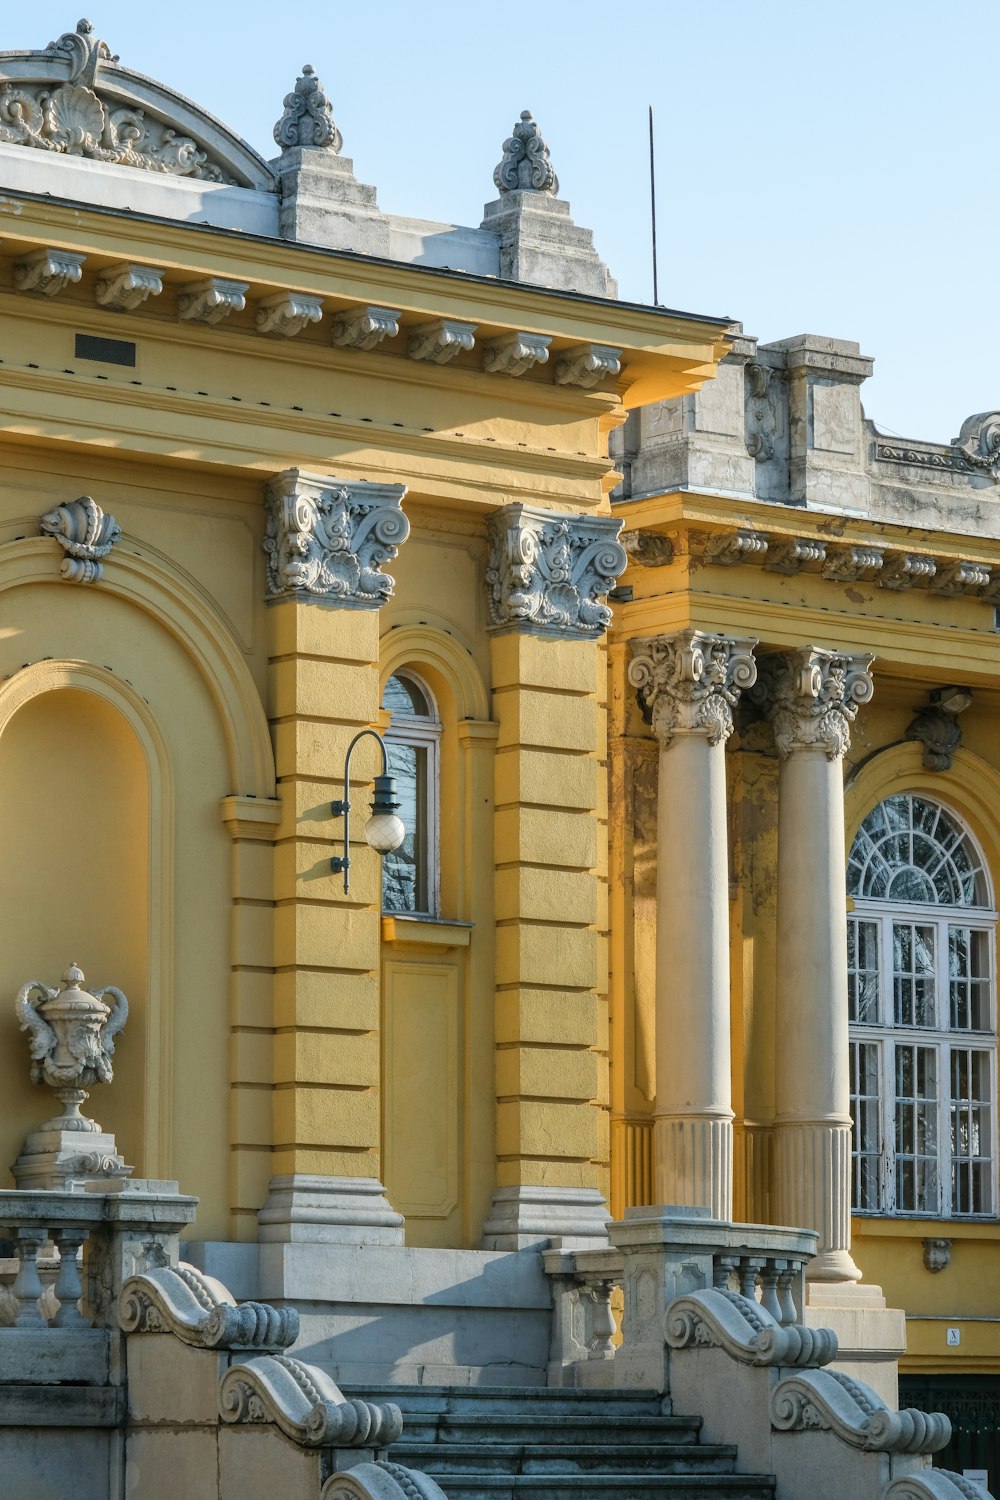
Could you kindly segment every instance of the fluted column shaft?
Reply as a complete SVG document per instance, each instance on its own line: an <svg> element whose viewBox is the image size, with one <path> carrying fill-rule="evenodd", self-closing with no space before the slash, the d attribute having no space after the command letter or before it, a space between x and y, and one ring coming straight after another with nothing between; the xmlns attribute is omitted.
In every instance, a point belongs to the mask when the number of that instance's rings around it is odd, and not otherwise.
<svg viewBox="0 0 1000 1500"><path fill-rule="evenodd" d="M654 1133L654 1185L658 1203L708 1207L715 1218L732 1219L732 1099L730 1044L729 929L725 743L733 728L732 707L756 678L751 639L729 639L689 630L674 636L636 642L628 676L649 709L660 747L658 784L656 1022L657 1079Z"/></svg>
<svg viewBox="0 0 1000 1500"><path fill-rule="evenodd" d="M851 1157L844 806L842 760L850 745L850 726L860 705L872 697L871 658L806 647L770 659L764 677L779 756L778 899L776 1016L776 1211L779 1222L818 1230L819 1253L806 1274L818 1281L854 1281L861 1276L851 1256Z"/></svg>

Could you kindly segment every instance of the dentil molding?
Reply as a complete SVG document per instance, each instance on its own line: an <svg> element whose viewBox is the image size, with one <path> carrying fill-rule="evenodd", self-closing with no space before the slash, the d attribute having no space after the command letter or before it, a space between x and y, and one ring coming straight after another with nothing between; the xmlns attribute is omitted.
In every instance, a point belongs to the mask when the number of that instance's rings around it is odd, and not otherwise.
<svg viewBox="0 0 1000 1500"><path fill-rule="evenodd" d="M690 629L669 637L656 637L634 642L628 672L629 682L639 690L640 700L651 716L652 728L665 749L677 734L702 734L713 745L721 743L733 732L733 712L742 691L754 685L758 671L752 654L757 642L755 638L729 638Z"/></svg>

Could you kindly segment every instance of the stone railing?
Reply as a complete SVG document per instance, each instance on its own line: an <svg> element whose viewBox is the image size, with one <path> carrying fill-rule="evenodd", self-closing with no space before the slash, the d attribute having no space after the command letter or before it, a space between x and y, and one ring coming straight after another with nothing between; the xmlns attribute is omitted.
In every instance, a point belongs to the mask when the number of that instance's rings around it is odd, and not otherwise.
<svg viewBox="0 0 1000 1500"><path fill-rule="evenodd" d="M613 1385L612 1361L615 1357L615 1339L618 1329L613 1305L616 1290L621 1285L623 1262L621 1254L611 1249L572 1250L553 1248L543 1252L543 1266L552 1286L553 1308L552 1331L547 1383L551 1387L609 1387Z"/></svg>

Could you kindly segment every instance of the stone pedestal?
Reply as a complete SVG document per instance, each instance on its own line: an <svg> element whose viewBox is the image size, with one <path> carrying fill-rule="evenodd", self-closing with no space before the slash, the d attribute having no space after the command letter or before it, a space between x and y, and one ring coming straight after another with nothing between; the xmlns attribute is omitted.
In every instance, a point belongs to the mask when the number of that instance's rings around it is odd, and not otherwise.
<svg viewBox="0 0 1000 1500"><path fill-rule="evenodd" d="M594 248L592 231L574 225L569 204L544 192L525 190L504 193L499 199L485 205L482 228L495 234L499 242L501 278L609 298L617 297L617 284Z"/></svg>
<svg viewBox="0 0 1000 1500"><path fill-rule="evenodd" d="M521 1186L497 1188L494 1193L490 1212L483 1225L483 1250L508 1251L542 1247L555 1238L566 1248L602 1247L607 1245L607 1228L610 1218L603 1196L597 1189L578 1188Z"/></svg>
<svg viewBox="0 0 1000 1500"><path fill-rule="evenodd" d="M391 1208L382 1185L377 1179L338 1177L296 1173L272 1178L266 1202L258 1214L259 1242L300 1242L351 1245L402 1245L404 1240L404 1218Z"/></svg>
<svg viewBox="0 0 1000 1500"><path fill-rule="evenodd" d="M378 207L375 188L358 182L354 175L352 159L308 147L290 147L270 164L279 177L281 188L279 227L283 238L388 258L389 252L389 219Z"/></svg>
<svg viewBox="0 0 1000 1500"><path fill-rule="evenodd" d="M129 1176L133 1170L118 1152L114 1134L104 1131L93 1121L84 1122L93 1129L58 1129L60 1121L52 1121L27 1137L11 1170L18 1189L33 1191L44 1190L64 1190L69 1182L103 1178L115 1179Z"/></svg>

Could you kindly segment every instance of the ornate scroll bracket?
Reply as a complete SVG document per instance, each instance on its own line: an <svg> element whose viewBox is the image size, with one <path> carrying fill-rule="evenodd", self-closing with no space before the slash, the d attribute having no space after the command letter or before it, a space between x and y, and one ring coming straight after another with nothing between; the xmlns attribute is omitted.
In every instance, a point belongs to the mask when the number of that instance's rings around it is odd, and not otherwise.
<svg viewBox="0 0 1000 1500"><path fill-rule="evenodd" d="M644 567L658 567L671 565L675 558L675 547L671 538L662 534L648 531L627 531L622 536L621 541L630 560Z"/></svg>
<svg viewBox="0 0 1000 1500"><path fill-rule="evenodd" d="M882 1500L985 1500L982 1486L954 1472L937 1468L932 1468L894 1480L882 1493Z"/></svg>
<svg viewBox="0 0 1000 1500"><path fill-rule="evenodd" d="M681 632L671 637L656 637L634 642L628 673L629 682L638 689L640 701L650 715L655 734L665 749L677 734L702 734L713 746L724 741L733 731L733 711L743 690L753 687L758 670L752 654L757 642L755 638L727 638L695 630Z"/></svg>
<svg viewBox="0 0 1000 1500"><path fill-rule="evenodd" d="M225 1285L183 1262L176 1267L153 1269L131 1277L123 1286L119 1306L119 1323L126 1333L169 1333L190 1346L208 1349L234 1349L283 1350L294 1343L299 1333L299 1315L295 1308L278 1309L255 1301L237 1304Z"/></svg>
<svg viewBox="0 0 1000 1500"><path fill-rule="evenodd" d="M793 538L772 544L764 565L766 571L776 572L791 576L800 572L804 566L811 564L822 564L826 557L826 544L814 538Z"/></svg>
<svg viewBox="0 0 1000 1500"><path fill-rule="evenodd" d="M973 702L971 690L956 686L935 688L930 692L928 705L916 711L916 715L907 728L904 738L923 744L923 763L926 769L933 771L945 771L951 768L953 755L960 745L963 734L956 718Z"/></svg>
<svg viewBox="0 0 1000 1500"><path fill-rule="evenodd" d="M770 1411L772 1428L781 1431L832 1430L838 1438L856 1449L880 1453L931 1454L945 1447L951 1438L951 1423L945 1414L923 1412L913 1408L892 1412L870 1388L837 1371L812 1369L780 1379L771 1392Z"/></svg>
<svg viewBox="0 0 1000 1500"><path fill-rule="evenodd" d="M85 255L67 251L51 249L39 249L24 256L14 264L14 283L18 291L51 297L57 295L69 286L80 282ZM2 99L0 99L0 118L2 118Z"/></svg>
<svg viewBox="0 0 1000 1500"><path fill-rule="evenodd" d="M333 1475L323 1487L320 1500L445 1500L444 1493L432 1478L421 1471L411 1469L382 1458L374 1462L355 1465L346 1472Z"/></svg>
<svg viewBox="0 0 1000 1500"><path fill-rule="evenodd" d="M245 295L249 288L249 284L216 277L211 277L185 285L180 290L178 296L178 312L181 319L215 325L234 312L242 311L245 306Z"/></svg>
<svg viewBox="0 0 1000 1500"><path fill-rule="evenodd" d="M374 306L367 306L339 313L333 319L332 341L336 346L368 351L378 346L384 339L396 337L399 331L400 311Z"/></svg>
<svg viewBox="0 0 1000 1500"><path fill-rule="evenodd" d="M406 486L338 480L291 469L275 477L267 487L264 551L267 555L267 601L294 598L358 608L378 608L392 593L394 580L380 569L394 558L409 532L409 522L400 509Z"/></svg>
<svg viewBox="0 0 1000 1500"><path fill-rule="evenodd" d="M596 344L585 344L569 350L557 360L554 371L555 382L559 384L572 385L587 389L593 389L608 376L615 377L620 373L622 349Z"/></svg>
<svg viewBox="0 0 1000 1500"><path fill-rule="evenodd" d="M867 581L875 577L882 570L884 562L884 552L879 548L860 546L850 546L838 550L828 557L822 569L823 578L839 582Z"/></svg>
<svg viewBox="0 0 1000 1500"><path fill-rule="evenodd" d="M528 191L556 195L559 187L558 180L550 160L549 149L530 111L521 111L520 121L513 127L512 135L502 144L503 155L493 174L494 184L501 195L517 191Z"/></svg>
<svg viewBox="0 0 1000 1500"><path fill-rule="evenodd" d="M610 624L611 611L603 601L626 566L627 554L617 539L622 523L616 517L559 515L515 502L496 513L489 522L490 551L486 577L489 594L490 626L495 629L518 627L578 638L598 638Z"/></svg>
<svg viewBox="0 0 1000 1500"><path fill-rule="evenodd" d="M840 759L850 747L850 726L856 717L859 706L871 700L874 690L869 668L874 658L871 654L850 655L808 646L764 658L761 664L761 682L753 697L768 707L779 755L783 758L800 749L821 749L831 761Z"/></svg>
<svg viewBox="0 0 1000 1500"><path fill-rule="evenodd" d="M665 1341L671 1348L718 1347L738 1362L750 1365L813 1368L828 1364L837 1357L838 1347L836 1334L831 1330L796 1324L781 1325L756 1300L731 1291L713 1288L676 1298L667 1309L665 1317Z"/></svg>
<svg viewBox="0 0 1000 1500"><path fill-rule="evenodd" d="M39 532L54 537L65 553L60 569L60 576L69 581L83 583L98 582L103 575L102 561L120 539L121 531L114 517L106 514L90 496L60 505L40 518Z"/></svg>
<svg viewBox="0 0 1000 1500"><path fill-rule="evenodd" d="M991 577L989 569L978 563L956 559L939 567L931 587L932 593L947 597L960 597L964 595L979 593L989 585Z"/></svg>
<svg viewBox="0 0 1000 1500"><path fill-rule="evenodd" d="M102 272L98 278L95 288L96 299L101 306L118 311L133 311L144 303L149 297L161 295L163 289L162 270L133 263L123 263Z"/></svg>
<svg viewBox="0 0 1000 1500"><path fill-rule="evenodd" d="M408 354L413 360L442 364L449 362L460 354L472 350L475 342L476 325L468 324L446 319L437 319L412 329L408 346Z"/></svg>
<svg viewBox="0 0 1000 1500"><path fill-rule="evenodd" d="M307 63L293 89L283 100L283 113L273 128L274 140L282 150L297 147L323 149L337 155L342 150L343 138L333 119L332 105L313 67Z"/></svg>
<svg viewBox="0 0 1000 1500"><path fill-rule="evenodd" d="M731 533L715 533L707 539L704 551L704 562L730 567L738 565L758 557L762 559L768 552L768 540L763 533L743 528Z"/></svg>
<svg viewBox="0 0 1000 1500"><path fill-rule="evenodd" d="M402 1430L402 1414L395 1404L377 1405L360 1400L347 1400L336 1385L322 1370L286 1356L269 1354L229 1368L221 1380L219 1390L219 1411L226 1424L273 1422L293 1441L307 1447L386 1447L398 1438Z"/></svg>
<svg viewBox="0 0 1000 1500"><path fill-rule="evenodd" d="M486 372L519 377L537 364L545 364L549 358L548 348L552 337L522 332L509 335L485 345L483 349L482 367Z"/></svg>
<svg viewBox="0 0 1000 1500"><path fill-rule="evenodd" d="M878 580L880 587L895 591L905 591L920 583L929 582L937 573L937 565L935 560L926 556L902 553L894 555L885 563Z"/></svg>
<svg viewBox="0 0 1000 1500"><path fill-rule="evenodd" d="M256 327L258 332L276 336L293 337L309 326L320 322L323 314L323 302L321 297L302 293L282 292L261 300L256 313Z"/></svg>
<svg viewBox="0 0 1000 1500"><path fill-rule="evenodd" d="M1000 412L988 412L975 414L964 421L959 434L953 441L953 447L958 449L974 468L989 474L994 481L1000 482Z"/></svg>

